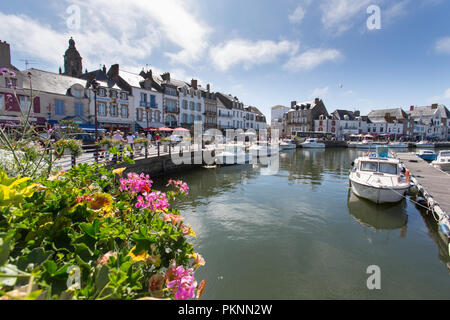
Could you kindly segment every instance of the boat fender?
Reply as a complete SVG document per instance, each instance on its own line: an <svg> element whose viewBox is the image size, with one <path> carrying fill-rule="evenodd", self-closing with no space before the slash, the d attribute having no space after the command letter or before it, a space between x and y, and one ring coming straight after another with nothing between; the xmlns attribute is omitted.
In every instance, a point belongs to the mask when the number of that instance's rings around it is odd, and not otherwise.
<svg viewBox="0 0 450 320"><path fill-rule="evenodd" d="M409 183L410 183L411 179L410 174L410 170L407 169L406 172L406 182Z"/></svg>
<svg viewBox="0 0 450 320"><path fill-rule="evenodd" d="M450 231L449 227L445 224L441 224L440 226L442 233L448 237L450 237Z"/></svg>

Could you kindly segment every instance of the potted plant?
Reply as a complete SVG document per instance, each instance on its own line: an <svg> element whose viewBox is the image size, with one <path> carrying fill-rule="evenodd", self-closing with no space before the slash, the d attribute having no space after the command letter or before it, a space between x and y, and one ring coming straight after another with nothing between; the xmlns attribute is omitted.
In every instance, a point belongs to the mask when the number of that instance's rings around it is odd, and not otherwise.
<svg viewBox="0 0 450 320"><path fill-rule="evenodd" d="M82 154L82 145L81 141L70 139L60 139L53 145L55 150L55 154L57 158L60 158L65 155L72 155L76 157L77 157Z"/></svg>
<svg viewBox="0 0 450 320"><path fill-rule="evenodd" d="M136 149L137 149L139 153L142 153L142 148L147 148L149 144L149 139L145 138L139 138L134 141Z"/></svg>

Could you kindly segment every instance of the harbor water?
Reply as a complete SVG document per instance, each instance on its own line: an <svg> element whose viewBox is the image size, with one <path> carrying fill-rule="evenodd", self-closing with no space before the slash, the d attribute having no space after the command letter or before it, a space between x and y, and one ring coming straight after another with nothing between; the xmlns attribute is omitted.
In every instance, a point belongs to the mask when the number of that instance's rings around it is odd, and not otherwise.
<svg viewBox="0 0 450 320"><path fill-rule="evenodd" d="M277 173L271 173L266 167L245 165L208 169L201 168L157 179L155 183L160 186L170 178L182 179L189 184L191 191L189 196L176 204L185 218L185 222L192 225L198 237L194 242L196 251L202 254L206 261L206 266L197 270L196 279L209 281L203 299L424 299L450 299L450 261L447 244L440 238L437 225L432 216L411 201L412 194L402 202L395 205L379 206L353 196L349 188L348 177L352 162L365 152L348 149L298 150L280 152L280 167ZM367 267L377 265L381 272L381 290L369 290L367 286L368 275Z"/></svg>

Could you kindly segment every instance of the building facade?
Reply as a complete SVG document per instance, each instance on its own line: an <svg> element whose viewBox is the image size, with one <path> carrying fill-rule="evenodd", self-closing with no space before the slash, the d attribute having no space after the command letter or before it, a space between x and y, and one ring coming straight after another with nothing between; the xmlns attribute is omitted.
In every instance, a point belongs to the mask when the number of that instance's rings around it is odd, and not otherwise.
<svg viewBox="0 0 450 320"><path fill-rule="evenodd" d="M322 100L317 97L314 101L308 102L304 102L299 104L295 101L291 102L291 109L285 114L284 119L285 132L289 136L311 133L315 132L315 120L319 120L321 116L328 117L329 115L325 106Z"/></svg>
<svg viewBox="0 0 450 320"><path fill-rule="evenodd" d="M450 111L443 105L433 104L430 106L425 106L419 107L411 106L409 111L407 111L408 115L412 118L413 123L413 137L416 139L427 139L448 140L450 137L450 128L449 124L450 118Z"/></svg>

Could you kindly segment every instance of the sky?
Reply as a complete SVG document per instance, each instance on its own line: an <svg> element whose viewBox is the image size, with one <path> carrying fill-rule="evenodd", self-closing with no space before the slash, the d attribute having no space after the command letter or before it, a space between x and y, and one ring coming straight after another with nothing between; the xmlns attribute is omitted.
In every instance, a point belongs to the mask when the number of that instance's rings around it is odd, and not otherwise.
<svg viewBox="0 0 450 320"><path fill-rule="evenodd" d="M102 65L120 64L122 70L139 73L143 68L159 73L169 72L177 79L189 82L194 78L203 86L211 84L212 90L236 96L245 104L258 107L270 119L271 107L277 105L290 106L291 101L302 102L322 98L329 112L337 109L358 110L365 114L374 109L419 106L435 103L450 105L450 0L196 0L15 0L1 3L0 12L0 39L11 44L13 64L20 69L25 69L25 59L30 61L29 67L56 72L63 66L63 56L71 36L76 42L76 46L83 58L83 68L92 71Z"/></svg>

